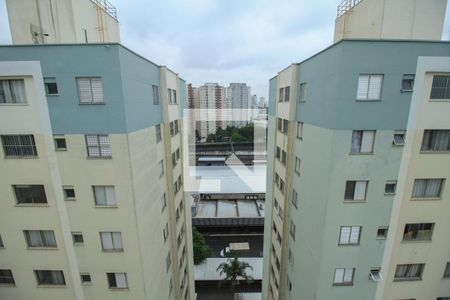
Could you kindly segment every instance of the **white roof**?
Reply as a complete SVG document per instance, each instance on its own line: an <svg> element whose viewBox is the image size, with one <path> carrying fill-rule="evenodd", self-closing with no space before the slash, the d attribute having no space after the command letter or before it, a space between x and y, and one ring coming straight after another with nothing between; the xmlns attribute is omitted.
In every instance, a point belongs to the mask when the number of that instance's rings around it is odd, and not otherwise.
<svg viewBox="0 0 450 300"><path fill-rule="evenodd" d="M238 217L243 218L260 217L264 217L264 200L201 200L198 204L197 208L197 212L194 217L199 218L236 218Z"/></svg>
<svg viewBox="0 0 450 300"><path fill-rule="evenodd" d="M201 180L198 193L214 193L218 194L222 193L246 193L250 194L255 193L266 193L266 165L258 165L250 166L238 165L228 166L190 166L190 176L195 176L196 178Z"/></svg>
<svg viewBox="0 0 450 300"><path fill-rule="evenodd" d="M217 268L221 262L226 262L228 258L207 258L202 264L194 266L195 280L212 280L216 281L225 278L225 275L220 276ZM244 257L242 258L237 258L241 261L246 262L253 268L253 270L247 269L247 274L251 276L256 280L262 280L263 258L259 257Z"/></svg>

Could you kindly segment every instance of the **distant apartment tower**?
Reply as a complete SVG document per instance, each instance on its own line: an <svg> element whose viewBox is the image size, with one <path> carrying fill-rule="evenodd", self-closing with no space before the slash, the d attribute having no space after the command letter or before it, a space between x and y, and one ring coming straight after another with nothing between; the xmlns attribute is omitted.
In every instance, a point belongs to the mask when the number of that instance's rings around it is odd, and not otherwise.
<svg viewBox="0 0 450 300"><path fill-rule="evenodd" d="M116 8L108 0L6 0L7 7L12 40L14 44L80 43L120 42L120 34Z"/></svg>
<svg viewBox="0 0 450 300"><path fill-rule="evenodd" d="M268 158L268 170L266 204L266 213L264 253L263 299L327 300L372 299L381 300L404 299L429 300L443 300L450 298L450 241L446 229L450 224L448 220L450 191L445 184L450 179L448 170L450 158L445 155L450 149L450 43L438 41L398 40L351 40L341 40L310 58L287 67L270 80L269 103Z"/></svg>
<svg viewBox="0 0 450 300"><path fill-rule="evenodd" d="M237 121L233 121L233 126L237 127L241 127L246 125L249 123L251 116L248 109L252 108L251 107L251 88L245 83L230 83L226 90L226 95L227 99L230 104L233 111L233 117L234 117L242 120Z"/></svg>
<svg viewBox="0 0 450 300"><path fill-rule="evenodd" d="M227 106L227 99L225 99L225 88L216 83L206 83L198 88L198 105L196 108L202 109L201 113L203 118L199 122L200 132L200 136L205 139L210 134L215 134L218 127L225 128L228 123L222 118L222 109L225 109Z"/></svg>

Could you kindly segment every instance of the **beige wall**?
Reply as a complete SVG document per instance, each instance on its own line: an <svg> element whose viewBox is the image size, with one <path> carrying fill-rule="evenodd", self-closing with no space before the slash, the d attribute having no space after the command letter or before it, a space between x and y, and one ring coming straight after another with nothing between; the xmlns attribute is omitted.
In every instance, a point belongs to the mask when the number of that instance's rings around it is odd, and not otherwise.
<svg viewBox="0 0 450 300"><path fill-rule="evenodd" d="M334 41L336 42L342 39L358 38L391 39L411 39L440 40L442 36L447 0L364 0L336 19Z"/></svg>
<svg viewBox="0 0 450 300"><path fill-rule="evenodd" d="M87 39L89 43L100 42L120 42L119 23L102 9L90 0L6 0L8 15L13 44L29 44L37 42L32 35L30 25L37 26L34 30L39 31L42 27L42 33L48 34L48 36L38 35L37 40L41 43L86 43L85 30L86 30Z"/></svg>
<svg viewBox="0 0 450 300"><path fill-rule="evenodd" d="M420 57L417 68L414 90L408 122L406 141L401 163L396 195L394 199L388 237L383 260L382 273L384 280L379 283L376 299L402 299L413 298L419 300L427 300L441 297L450 296L450 288L449 279L442 279L446 263L450 261L450 237L448 233L450 222L448 217L450 209L450 191L448 187L450 164L450 155L439 153L420 153L423 134L424 129L450 129L450 122L448 117L450 113L450 102L430 101L429 97L433 75L437 72L450 72L450 59L437 57ZM445 178L446 182L440 199L434 200L411 200L411 196L414 182L416 178ZM402 241L404 226L408 223L435 223L434 229L431 241ZM414 263L426 263L421 281L395 282L394 275L397 264L411 264Z"/></svg>

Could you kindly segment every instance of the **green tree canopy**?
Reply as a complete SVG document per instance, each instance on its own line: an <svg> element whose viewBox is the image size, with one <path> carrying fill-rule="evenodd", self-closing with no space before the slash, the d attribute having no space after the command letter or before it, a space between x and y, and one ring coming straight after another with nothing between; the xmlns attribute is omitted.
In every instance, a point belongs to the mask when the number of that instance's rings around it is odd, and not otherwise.
<svg viewBox="0 0 450 300"><path fill-rule="evenodd" d="M202 234L193 226L192 228L193 240L194 263L196 265L197 265L203 262L207 257L211 256L212 252L210 248L206 243L206 242Z"/></svg>

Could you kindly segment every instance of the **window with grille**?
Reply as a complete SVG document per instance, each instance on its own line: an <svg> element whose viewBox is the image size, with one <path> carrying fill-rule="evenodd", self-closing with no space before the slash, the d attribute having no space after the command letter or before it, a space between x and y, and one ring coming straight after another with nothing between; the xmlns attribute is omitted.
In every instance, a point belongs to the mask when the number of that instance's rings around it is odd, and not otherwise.
<svg viewBox="0 0 450 300"><path fill-rule="evenodd" d="M33 135L2 135L1 138L4 153L5 157L37 157L38 153Z"/></svg>
<svg viewBox="0 0 450 300"><path fill-rule="evenodd" d="M108 282L108 285L110 289L126 289L128 288L127 275L126 273L106 273Z"/></svg>
<svg viewBox="0 0 450 300"><path fill-rule="evenodd" d="M153 103L155 105L159 105L159 87L156 85L152 85L152 89Z"/></svg>
<svg viewBox="0 0 450 300"><path fill-rule="evenodd" d="M351 148L350 153L373 153L373 148L375 135L375 131L373 130L353 130L352 135Z"/></svg>
<svg viewBox="0 0 450 300"><path fill-rule="evenodd" d="M403 241L431 240L432 235L434 226L434 223L413 223L411 224L405 224L404 232L403 237Z"/></svg>
<svg viewBox="0 0 450 300"><path fill-rule="evenodd" d="M123 244L121 232L100 232L101 242L103 251L123 251Z"/></svg>
<svg viewBox="0 0 450 300"><path fill-rule="evenodd" d="M422 275L425 264L400 264L396 266L396 269L394 279L396 281L406 281L421 280Z"/></svg>
<svg viewBox="0 0 450 300"><path fill-rule="evenodd" d="M64 285L66 284L64 276L63 271L59 270L34 270L38 285Z"/></svg>
<svg viewBox="0 0 450 300"><path fill-rule="evenodd" d="M334 276L333 285L353 285L353 280L354 276L355 268L337 268L336 267Z"/></svg>
<svg viewBox="0 0 450 300"><path fill-rule="evenodd" d="M450 75L434 75L433 78L430 99L437 100L450 100Z"/></svg>
<svg viewBox="0 0 450 300"><path fill-rule="evenodd" d="M381 99L381 94L383 82L383 75L379 74L368 74L359 76L357 94L357 100L377 100Z"/></svg>
<svg viewBox="0 0 450 300"><path fill-rule="evenodd" d="M91 275L88 273L80 273L80 279L82 284L85 285L90 285L92 282Z"/></svg>
<svg viewBox="0 0 450 300"><path fill-rule="evenodd" d="M412 196L412 198L440 198L442 189L445 179L415 179L413 187Z"/></svg>
<svg viewBox="0 0 450 300"><path fill-rule="evenodd" d="M80 77L76 79L77 83L79 98L80 103L85 104L93 104L104 103L103 93L102 82L100 77Z"/></svg>
<svg viewBox="0 0 450 300"><path fill-rule="evenodd" d="M98 206L116 206L116 201L115 190L113 186L93 186L94 197L95 199L95 204Z"/></svg>
<svg viewBox="0 0 450 300"><path fill-rule="evenodd" d="M345 196L345 200L359 201L363 201L366 200L366 193L367 189L368 181L347 181L346 183Z"/></svg>
<svg viewBox="0 0 450 300"><path fill-rule="evenodd" d="M43 185L13 185L13 188L15 193L17 204L43 204L47 203L47 200L45 190Z"/></svg>
<svg viewBox="0 0 450 300"><path fill-rule="evenodd" d="M421 151L432 151L436 152L445 151L450 151L450 130L425 130L424 133L421 147Z"/></svg>
<svg viewBox="0 0 450 300"><path fill-rule="evenodd" d="M85 135L86 141L88 157L93 157L110 158L112 155L110 144L109 136L107 135Z"/></svg>
<svg viewBox="0 0 450 300"><path fill-rule="evenodd" d="M397 180L393 180L391 181L387 181L385 185L385 190L384 194L387 195L394 195L396 191Z"/></svg>
<svg viewBox="0 0 450 300"><path fill-rule="evenodd" d="M15 285L15 283L12 272L10 269L0 269L0 285Z"/></svg>
<svg viewBox="0 0 450 300"><path fill-rule="evenodd" d="M56 248L57 246L56 239L53 230L25 230L24 233L28 248L32 248L36 247L41 248Z"/></svg>
<svg viewBox="0 0 450 300"><path fill-rule="evenodd" d="M72 238L74 245L80 245L84 244L84 240L83 236L81 232L72 232Z"/></svg>
<svg viewBox="0 0 450 300"><path fill-rule="evenodd" d="M339 241L339 245L358 245L360 240L361 226L341 226L340 231Z"/></svg>
<svg viewBox="0 0 450 300"><path fill-rule="evenodd" d="M0 80L0 104L17 104L26 103L27 101L26 97L24 79L10 79L8 80Z"/></svg>
<svg viewBox="0 0 450 300"><path fill-rule="evenodd" d="M58 89L57 85L56 78L52 77L47 77L49 78L44 78L44 82L46 94L48 96L54 96L58 95Z"/></svg>
<svg viewBox="0 0 450 300"><path fill-rule="evenodd" d="M415 75L413 74L404 74L402 78L402 82L401 89L402 92L409 92L413 91Z"/></svg>

